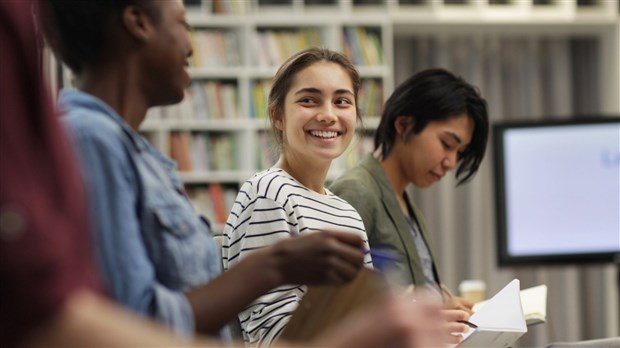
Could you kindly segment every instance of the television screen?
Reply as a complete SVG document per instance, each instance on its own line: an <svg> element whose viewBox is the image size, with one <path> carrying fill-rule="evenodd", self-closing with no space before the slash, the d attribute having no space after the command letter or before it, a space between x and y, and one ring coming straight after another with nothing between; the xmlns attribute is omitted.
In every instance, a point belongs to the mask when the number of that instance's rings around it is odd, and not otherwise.
<svg viewBox="0 0 620 348"><path fill-rule="evenodd" d="M514 265L528 263L559 263L610 262L620 256L620 117L588 118L565 121L526 122L493 124L495 168L496 207L499 265Z"/></svg>

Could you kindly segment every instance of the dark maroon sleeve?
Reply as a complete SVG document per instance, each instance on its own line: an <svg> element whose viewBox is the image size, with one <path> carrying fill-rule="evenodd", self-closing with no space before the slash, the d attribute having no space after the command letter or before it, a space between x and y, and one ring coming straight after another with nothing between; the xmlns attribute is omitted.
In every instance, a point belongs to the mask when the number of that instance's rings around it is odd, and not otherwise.
<svg viewBox="0 0 620 348"><path fill-rule="evenodd" d="M33 331L50 322L59 313L68 297L77 290L85 288L98 289L99 285L91 260L91 250L89 246L84 191L66 139L55 115L39 72L39 53L30 0L1 0L0 5L0 347L9 347L28 337Z"/></svg>

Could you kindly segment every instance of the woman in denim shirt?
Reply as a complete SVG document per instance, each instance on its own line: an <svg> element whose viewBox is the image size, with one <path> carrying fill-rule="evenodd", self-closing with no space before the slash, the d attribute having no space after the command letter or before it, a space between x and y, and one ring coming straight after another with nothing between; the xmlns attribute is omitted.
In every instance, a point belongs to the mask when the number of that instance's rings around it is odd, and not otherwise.
<svg viewBox="0 0 620 348"><path fill-rule="evenodd" d="M195 331L216 334L242 309L261 294L282 284L312 284L335 283L351 280L363 264L362 239L356 235L328 231L285 240L273 246L257 250L229 271L220 275L220 256L208 225L194 210L185 195L175 170L175 164L146 142L137 132L149 107L178 103L190 81L187 70L191 49L182 1L163 1L129 0L121 4L109 2L41 2L44 28L48 41L56 53L78 76L78 90L61 92L59 105L75 145L89 192L95 253L109 293L114 299L136 312L163 322L179 333L189 336Z"/></svg>

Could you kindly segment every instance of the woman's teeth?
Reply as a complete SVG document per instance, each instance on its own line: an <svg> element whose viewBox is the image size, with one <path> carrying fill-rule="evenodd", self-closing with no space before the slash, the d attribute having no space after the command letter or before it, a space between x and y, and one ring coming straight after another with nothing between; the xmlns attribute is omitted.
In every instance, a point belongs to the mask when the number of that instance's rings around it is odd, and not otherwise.
<svg viewBox="0 0 620 348"><path fill-rule="evenodd" d="M333 138L337 136L338 134L337 132L333 131L319 131L315 130L310 132L313 136L324 138Z"/></svg>

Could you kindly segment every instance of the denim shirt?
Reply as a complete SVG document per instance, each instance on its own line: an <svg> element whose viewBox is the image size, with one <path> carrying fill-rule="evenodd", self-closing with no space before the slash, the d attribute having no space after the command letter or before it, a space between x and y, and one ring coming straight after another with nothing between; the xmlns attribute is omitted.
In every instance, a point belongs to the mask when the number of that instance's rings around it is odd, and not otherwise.
<svg viewBox="0 0 620 348"><path fill-rule="evenodd" d="M176 172L176 164L153 147L142 137L129 127L121 117L101 100L83 92L73 90L60 92L59 107L64 114L63 121L68 129L75 146L88 189L95 254L109 294L118 302L140 314L162 322L184 336L192 336L195 328L192 310L184 293L193 287L204 284L222 272L219 251L206 220L197 214L185 195Z"/></svg>

